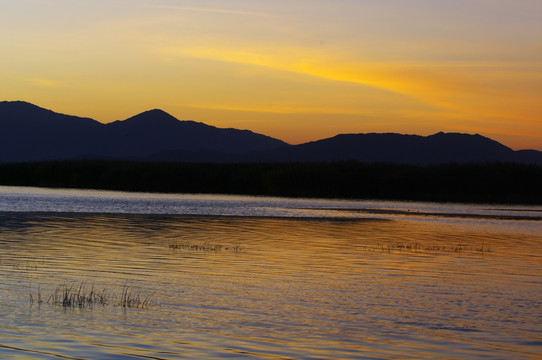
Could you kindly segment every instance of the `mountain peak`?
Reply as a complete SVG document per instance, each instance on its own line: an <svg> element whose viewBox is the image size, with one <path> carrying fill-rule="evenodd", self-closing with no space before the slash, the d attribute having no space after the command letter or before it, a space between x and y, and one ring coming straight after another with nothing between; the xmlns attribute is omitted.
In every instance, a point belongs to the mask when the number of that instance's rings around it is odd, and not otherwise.
<svg viewBox="0 0 542 360"><path fill-rule="evenodd" d="M47 127L52 126L58 126L62 127L77 126L83 124L86 126L97 126L102 125L93 119L59 113L43 108L25 101L18 100L16 101L0 101L0 118L5 124L9 123L14 124L15 127L20 126L27 127L38 126L43 126ZM0 130L8 130L6 129L0 129Z"/></svg>
<svg viewBox="0 0 542 360"><path fill-rule="evenodd" d="M51 110L45 109L31 103L25 101L18 100L14 101L0 101L0 109L7 111L20 113L24 113L26 114L30 112L34 112L38 111L43 112L53 113Z"/></svg>
<svg viewBox="0 0 542 360"><path fill-rule="evenodd" d="M20 106L24 106L39 107L35 105L25 101L20 100L16 100L14 101L0 101L0 105L5 105Z"/></svg>
<svg viewBox="0 0 542 360"><path fill-rule="evenodd" d="M155 116L162 116L173 117L173 116L161 109L156 108L143 112L142 114L150 115Z"/></svg>
<svg viewBox="0 0 542 360"><path fill-rule="evenodd" d="M272 138L245 130L223 129L193 121L180 120L160 109L148 110L125 120L103 125L92 119L60 114L23 101L0 101L0 163L65 159L87 157L162 161L249 162L317 162L340 161L386 162L423 165L454 162L458 163L495 161L533 163L542 164L542 152L516 152L496 141L478 134L447 133L441 132L429 136L409 135L393 133L345 134L329 138L293 146Z"/></svg>
<svg viewBox="0 0 542 360"><path fill-rule="evenodd" d="M127 123L142 124L146 124L150 123L154 125L159 124L163 124L178 123L179 121L178 119L166 112L160 109L153 109L141 113L123 121Z"/></svg>
<svg viewBox="0 0 542 360"><path fill-rule="evenodd" d="M470 147L472 152L476 152L475 149L480 147L493 148L493 151L513 151L510 148L494 140L476 133L477 134L454 133L456 132L446 133L440 132L426 137L426 140L430 141L434 141L442 146L447 145L453 144L466 148Z"/></svg>

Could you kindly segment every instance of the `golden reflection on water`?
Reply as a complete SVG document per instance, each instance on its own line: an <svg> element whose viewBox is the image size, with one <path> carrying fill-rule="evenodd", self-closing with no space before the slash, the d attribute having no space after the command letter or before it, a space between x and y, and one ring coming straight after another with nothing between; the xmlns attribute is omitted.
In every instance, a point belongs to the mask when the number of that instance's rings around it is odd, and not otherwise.
<svg viewBox="0 0 542 360"><path fill-rule="evenodd" d="M542 355L542 235L492 232L486 227L380 220L300 220L290 219L180 216L2 213L0 217L0 297L4 325L0 333L0 353L47 358L44 353L83 358L105 358L123 354L135 357L180 358L238 356L276 358L346 358L361 357L390 358L473 358L534 357ZM80 284L106 289L113 294L127 285L142 295L150 294L159 305L146 309L123 309L112 305L87 308L65 308L47 303L46 298L61 284ZM38 289L45 302L29 305L29 293L36 298Z"/></svg>

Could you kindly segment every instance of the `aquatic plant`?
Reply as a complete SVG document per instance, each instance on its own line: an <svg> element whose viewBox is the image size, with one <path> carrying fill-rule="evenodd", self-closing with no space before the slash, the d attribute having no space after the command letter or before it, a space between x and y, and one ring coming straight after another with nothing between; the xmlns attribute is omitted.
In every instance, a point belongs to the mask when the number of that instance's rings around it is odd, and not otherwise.
<svg viewBox="0 0 542 360"><path fill-rule="evenodd" d="M38 271L45 264L45 260L43 259L26 259L28 260L15 261L12 265L13 269L20 271L24 271L28 272L33 271Z"/></svg>
<svg viewBox="0 0 542 360"><path fill-rule="evenodd" d="M156 305L156 302L152 298L154 294L150 294L143 298L137 293L134 293L132 289L125 284L123 288L120 300L118 305L124 308L147 308Z"/></svg>
<svg viewBox="0 0 542 360"><path fill-rule="evenodd" d="M188 241L176 241L169 244L169 248L175 250L182 250L200 252L219 252L224 251L239 252L243 250L239 243L237 242L233 245L223 245L215 243L204 242L199 244Z"/></svg>
<svg viewBox="0 0 542 360"><path fill-rule="evenodd" d="M487 254L492 252L492 248L487 247L484 242L480 245L459 243L453 244L422 244L418 242L388 242L379 244L375 247L367 246L363 247L364 250L373 251L376 249L390 253L395 252L407 251L412 252L422 252L445 253L472 253Z"/></svg>
<svg viewBox="0 0 542 360"><path fill-rule="evenodd" d="M43 299L42 301L40 286L38 284L37 299L37 303L39 304L43 303ZM32 293L33 292L29 292L30 302L31 306L34 302L34 299Z"/></svg>
<svg viewBox="0 0 542 360"><path fill-rule="evenodd" d="M80 308L91 307L95 305L101 305L106 306L109 302L109 297L105 289L97 292L92 285L90 292L86 290L84 283L82 283L77 287L73 284L64 283L56 288L53 294L49 298L47 302L53 305L59 305L65 307Z"/></svg>
<svg viewBox="0 0 542 360"><path fill-rule="evenodd" d="M154 293L149 295L143 296L125 284L122 289L120 296L117 296L114 292L110 292L106 289L96 290L93 284L89 290L83 282L78 285L74 283L64 283L56 287L52 294L48 298L46 302L51 305L60 306L67 308L91 308L95 306L104 306L111 305L126 308L147 308L157 305L157 302L153 300ZM38 284L37 303L39 304L43 303L40 286ZM34 304L34 296L30 292L30 305Z"/></svg>

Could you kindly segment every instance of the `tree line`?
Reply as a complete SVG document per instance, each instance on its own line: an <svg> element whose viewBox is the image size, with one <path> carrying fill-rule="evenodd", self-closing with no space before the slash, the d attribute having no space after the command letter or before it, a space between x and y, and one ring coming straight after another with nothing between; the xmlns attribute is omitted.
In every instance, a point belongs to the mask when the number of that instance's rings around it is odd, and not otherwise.
<svg viewBox="0 0 542 360"><path fill-rule="evenodd" d="M211 193L298 197L399 200L520 204L542 204L542 166L511 163L494 163L446 164L423 166L382 163L363 163L350 161L322 163L256 163L234 164L196 163L160 163L98 160L76 160L30 163L0 164L0 185L115 190L149 192L180 193Z"/></svg>

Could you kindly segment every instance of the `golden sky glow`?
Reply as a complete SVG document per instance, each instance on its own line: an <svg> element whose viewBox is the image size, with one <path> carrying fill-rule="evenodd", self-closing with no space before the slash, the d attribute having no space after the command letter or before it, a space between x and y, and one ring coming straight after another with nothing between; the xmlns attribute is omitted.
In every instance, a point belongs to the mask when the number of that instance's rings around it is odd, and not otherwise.
<svg viewBox="0 0 542 360"><path fill-rule="evenodd" d="M88 117L104 122L123 119L152 108L160 108L181 119L190 119L221 127L245 128L297 144L342 133L395 132L426 135L439 131L478 133L491 137L515 149L528 148L542 149L542 2L538 0L430 0L394 1L390 0L286 1L234 0L230 1L142 0L73 1L67 0L0 0L0 100L25 100L56 111Z"/></svg>

